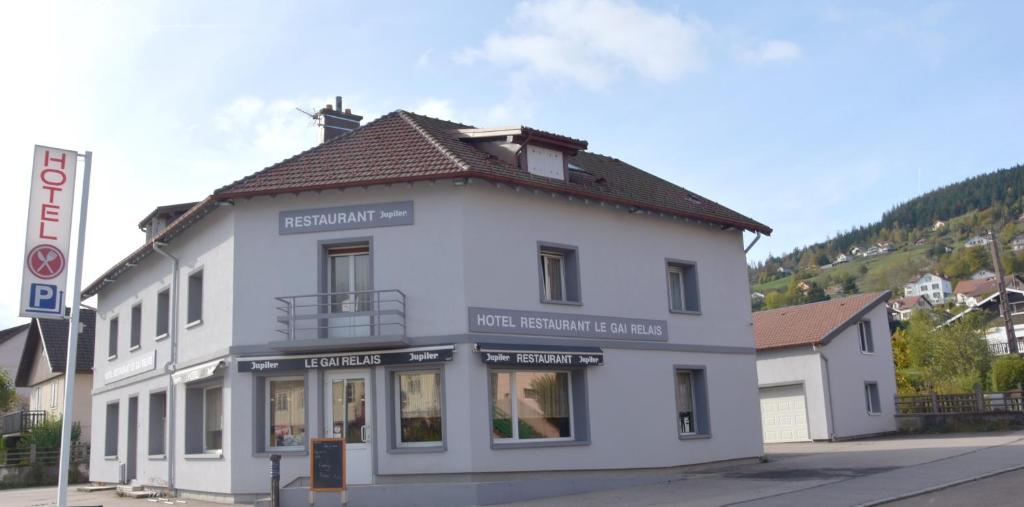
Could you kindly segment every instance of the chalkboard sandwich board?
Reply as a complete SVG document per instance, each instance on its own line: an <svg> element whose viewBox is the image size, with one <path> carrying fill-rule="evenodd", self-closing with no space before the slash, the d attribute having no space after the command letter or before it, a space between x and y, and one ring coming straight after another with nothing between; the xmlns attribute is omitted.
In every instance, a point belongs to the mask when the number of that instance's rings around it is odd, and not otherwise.
<svg viewBox="0 0 1024 507"><path fill-rule="evenodd" d="M345 491L346 487L345 480L345 443L343 438L311 438L312 450L310 457L310 491L319 492Z"/></svg>

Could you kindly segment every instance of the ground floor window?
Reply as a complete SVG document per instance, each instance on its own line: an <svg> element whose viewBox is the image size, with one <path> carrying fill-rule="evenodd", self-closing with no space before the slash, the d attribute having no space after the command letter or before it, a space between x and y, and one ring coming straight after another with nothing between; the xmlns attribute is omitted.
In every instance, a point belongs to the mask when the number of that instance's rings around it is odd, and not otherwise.
<svg viewBox="0 0 1024 507"><path fill-rule="evenodd" d="M209 387L204 390L203 407L204 419L203 448L204 452L212 452L222 450L223 427L223 388L220 386Z"/></svg>
<svg viewBox="0 0 1024 507"><path fill-rule="evenodd" d="M394 392L396 436L395 443L398 447L423 447L440 446L443 442L443 417L441 375L441 370L414 370L395 372L393 380Z"/></svg>
<svg viewBox="0 0 1024 507"><path fill-rule="evenodd" d="M535 441L548 440L568 440L573 438L573 403L570 385L570 371L557 371L495 370L490 372L490 397L492 432L495 442Z"/></svg>
<svg viewBox="0 0 1024 507"><path fill-rule="evenodd" d="M224 413L223 386L219 383L206 382L198 385L191 385L186 388L185 433L185 454L220 453L223 448L224 426Z"/></svg>
<svg viewBox="0 0 1024 507"><path fill-rule="evenodd" d="M710 434L710 423L708 411L706 373L704 367L676 367L674 382L678 433L681 438Z"/></svg>
<svg viewBox="0 0 1024 507"><path fill-rule="evenodd" d="M148 454L152 456L156 456L165 454L165 442L167 406L167 394L165 391L151 393L149 399Z"/></svg>
<svg viewBox="0 0 1024 507"><path fill-rule="evenodd" d="M113 402L106 405L105 426L104 457L116 457L118 454L119 415L119 402Z"/></svg>
<svg viewBox="0 0 1024 507"><path fill-rule="evenodd" d="M865 382L864 386L866 406L868 414L881 414L881 406L877 382Z"/></svg>
<svg viewBox="0 0 1024 507"><path fill-rule="evenodd" d="M267 378L267 407L266 420L268 421L269 435L267 446L271 449L302 448L305 444L306 433L305 412L305 383L303 377Z"/></svg>

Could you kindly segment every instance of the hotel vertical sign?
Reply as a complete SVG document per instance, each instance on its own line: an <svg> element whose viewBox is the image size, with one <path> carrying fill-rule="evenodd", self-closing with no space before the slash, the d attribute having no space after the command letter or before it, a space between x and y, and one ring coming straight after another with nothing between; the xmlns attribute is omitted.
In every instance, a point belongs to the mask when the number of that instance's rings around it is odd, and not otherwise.
<svg viewBox="0 0 1024 507"><path fill-rule="evenodd" d="M55 319L64 319L64 299L67 292L67 271L70 255L70 242L78 152L36 145L35 150L30 190L29 207L22 280L20 316Z"/></svg>

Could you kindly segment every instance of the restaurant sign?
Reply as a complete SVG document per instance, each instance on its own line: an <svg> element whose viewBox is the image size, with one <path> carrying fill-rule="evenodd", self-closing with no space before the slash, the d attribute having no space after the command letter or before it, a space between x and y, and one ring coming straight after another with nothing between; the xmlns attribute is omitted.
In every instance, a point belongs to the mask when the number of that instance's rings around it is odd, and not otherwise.
<svg viewBox="0 0 1024 507"><path fill-rule="evenodd" d="M359 352L300 356L286 356L251 358L240 358L237 363L239 372L265 372L315 369L360 368L387 365L434 363L453 360L454 346L432 347L386 351Z"/></svg>
<svg viewBox="0 0 1024 507"><path fill-rule="evenodd" d="M668 341L667 321L662 320L640 319L587 315L469 307L469 332L581 338L650 341Z"/></svg>
<svg viewBox="0 0 1024 507"><path fill-rule="evenodd" d="M110 366L103 374L104 383L107 384L147 372L155 370L156 366L156 350L151 350L150 352Z"/></svg>
<svg viewBox="0 0 1024 507"><path fill-rule="evenodd" d="M412 201L368 204L321 208L283 211L279 213L279 234L283 235L394 226L414 224L414 210Z"/></svg>

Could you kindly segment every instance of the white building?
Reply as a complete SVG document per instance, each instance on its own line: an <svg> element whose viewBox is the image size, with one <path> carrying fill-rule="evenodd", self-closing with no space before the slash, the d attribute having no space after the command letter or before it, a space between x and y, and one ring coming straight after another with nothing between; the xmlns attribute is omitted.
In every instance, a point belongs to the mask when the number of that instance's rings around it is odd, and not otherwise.
<svg viewBox="0 0 1024 507"><path fill-rule="evenodd" d="M1024 236L1016 236L1010 241L1010 246L1013 252L1019 252L1024 251Z"/></svg>
<svg viewBox="0 0 1024 507"><path fill-rule="evenodd" d="M981 269L970 276L970 280L989 280L994 279L998 276L994 271L986 269Z"/></svg>
<svg viewBox="0 0 1024 507"><path fill-rule="evenodd" d="M894 432L897 428L893 400L896 393L895 376L887 314L885 304L890 292L857 295L844 298L754 313L754 326L763 434L765 442L782 442L843 439Z"/></svg>
<svg viewBox="0 0 1024 507"><path fill-rule="evenodd" d="M84 292L99 297L91 481L117 482L121 463L132 482L168 488L187 496L242 502L269 494L268 455L281 454L283 506L307 505L310 437L345 437L350 505L465 505L501 498L506 501L660 480L677 466L758 457L763 453L757 407L757 384L743 230L771 233L764 225L613 158L587 153L587 142L524 127L479 129L396 110L361 128L358 116L327 110L355 129L220 189L162 228L159 215L147 231L152 239L94 281ZM337 504L337 496L319 495L317 505Z"/></svg>
<svg viewBox="0 0 1024 507"><path fill-rule="evenodd" d="M847 254L840 253L835 259L832 264L839 264L849 262L851 259L851 257L846 255Z"/></svg>
<svg viewBox="0 0 1024 507"><path fill-rule="evenodd" d="M993 292L984 298L980 297L967 309L946 321L946 325L954 322L971 312L983 312L987 319L986 338L993 353L999 355L1009 354L1009 347L1005 323L1000 306L1000 296L998 292ZM1024 352L1024 288L1006 288L1014 333L1018 342L1018 351Z"/></svg>
<svg viewBox="0 0 1024 507"><path fill-rule="evenodd" d="M916 310L932 309L932 306L928 299L922 296L910 296L899 299L893 302L890 307L891 312L895 319L901 321L908 320Z"/></svg>
<svg viewBox="0 0 1024 507"><path fill-rule="evenodd" d="M965 241L965 247L972 247L983 246L988 245L991 241L990 237L984 236L974 236Z"/></svg>
<svg viewBox="0 0 1024 507"><path fill-rule="evenodd" d="M941 304L947 299L951 297L953 293L951 282L934 273L925 273L905 284L904 289L904 297L921 296L926 297L932 305Z"/></svg>

